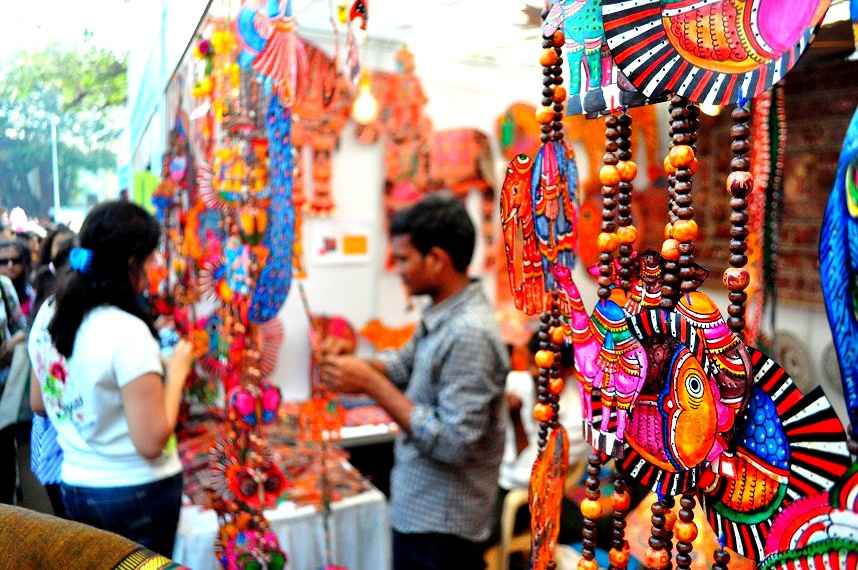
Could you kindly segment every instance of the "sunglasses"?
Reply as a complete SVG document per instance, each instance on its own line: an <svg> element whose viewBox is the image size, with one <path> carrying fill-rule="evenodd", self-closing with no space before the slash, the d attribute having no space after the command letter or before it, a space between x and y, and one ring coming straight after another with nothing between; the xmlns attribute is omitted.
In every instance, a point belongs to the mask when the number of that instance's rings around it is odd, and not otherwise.
<svg viewBox="0 0 858 570"><path fill-rule="evenodd" d="M22 260L19 256L14 258L6 258L0 259L0 266L11 266L20 264Z"/></svg>

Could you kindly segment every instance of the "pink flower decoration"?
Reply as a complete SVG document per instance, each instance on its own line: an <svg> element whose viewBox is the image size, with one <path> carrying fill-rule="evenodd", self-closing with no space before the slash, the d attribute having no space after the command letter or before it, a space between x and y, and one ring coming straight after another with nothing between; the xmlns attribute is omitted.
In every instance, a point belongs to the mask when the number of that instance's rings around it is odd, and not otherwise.
<svg viewBox="0 0 858 570"><path fill-rule="evenodd" d="M49 371L50 375L54 377L60 381L60 382L65 383L67 377L67 373L65 368L62 363L58 361L52 364Z"/></svg>

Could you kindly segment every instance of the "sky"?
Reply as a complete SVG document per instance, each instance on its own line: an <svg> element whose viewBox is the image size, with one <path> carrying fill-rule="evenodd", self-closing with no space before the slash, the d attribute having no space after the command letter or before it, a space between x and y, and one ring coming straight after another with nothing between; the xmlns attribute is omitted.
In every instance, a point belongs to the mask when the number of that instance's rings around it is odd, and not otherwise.
<svg viewBox="0 0 858 570"><path fill-rule="evenodd" d="M128 50L128 15L131 10L131 3L127 0L31 0L4 2L3 16L0 20L0 59L6 59L19 50L39 49L52 41L71 46L83 43L85 30L92 32L92 43L122 54Z"/></svg>

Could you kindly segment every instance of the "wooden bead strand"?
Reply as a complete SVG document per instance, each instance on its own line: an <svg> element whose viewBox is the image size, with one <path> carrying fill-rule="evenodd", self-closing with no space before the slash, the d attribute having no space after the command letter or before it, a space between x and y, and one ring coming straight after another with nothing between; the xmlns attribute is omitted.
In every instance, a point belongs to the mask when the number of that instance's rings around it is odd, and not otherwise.
<svg viewBox="0 0 858 570"><path fill-rule="evenodd" d="M665 508L665 521L662 533L662 537L667 554L668 562L667 568L672 568L672 555L674 532L674 528L677 521L677 517L674 508L676 503L675 498L671 495L666 495L661 500Z"/></svg>
<svg viewBox="0 0 858 570"><path fill-rule="evenodd" d="M748 230L747 197L753 189L753 181L750 169L750 128L751 112L747 106L738 105L732 110L731 147L733 155L730 165L731 172L727 180L727 189L730 194L731 215L729 268L723 273L723 282L729 293L728 324L733 333L742 336L745 326L745 304L747 297L745 290L749 284L750 276L746 268L747 262L747 244Z"/></svg>
<svg viewBox="0 0 858 570"><path fill-rule="evenodd" d="M678 241L673 236L673 227L680 219L679 215L680 211L687 214L688 210L683 210L679 202L684 203L688 200L684 197L680 200L676 189L677 183L676 170L671 155L677 147L687 147L690 140L688 133L689 127L686 100L679 96L673 96L669 104L671 145L670 152L663 162L668 179L669 198L668 203L668 223L665 229L665 239L662 245L661 254L663 260L662 281L662 298L660 302L661 307L669 309L673 308L680 292L679 259L680 254Z"/></svg>
<svg viewBox="0 0 858 570"><path fill-rule="evenodd" d="M675 525L673 531L677 541L676 548L677 552L676 559L676 566L677 570L689 570L691 567L692 559L691 554L693 550L693 542L696 538L699 530L694 520L694 514L693 510L696 502L694 494L690 492L683 495L680 501L680 509L678 515L679 519Z"/></svg>
<svg viewBox="0 0 858 570"><path fill-rule="evenodd" d="M631 149L632 121L630 114L624 113L617 118L617 129L619 136L617 140L618 149L616 155L619 160L616 166L619 177L617 199L617 229L619 261L619 282L621 287L627 294L630 290L633 278L635 262L632 258L634 243L637 238L637 230L633 223L631 205L633 189L632 182L637 174L637 165L632 159Z"/></svg>
<svg viewBox="0 0 858 570"><path fill-rule="evenodd" d="M598 237L599 261L598 295L601 300L607 300L611 293L611 287L614 282L614 254L619 244L616 221L617 209L617 195L618 185L621 180L617 154L620 135L618 128L619 122L616 116L610 115L605 119L606 149L599 174L601 185L602 207L603 205L601 231Z"/></svg>
<svg viewBox="0 0 858 570"><path fill-rule="evenodd" d="M566 37L560 29L549 36L543 36L542 51L540 58L540 63L543 68L543 85L541 107L537 112L537 120L541 126L541 142L545 144L552 141L559 141L563 139L563 119L564 103L566 99L566 91L563 85L562 71L563 61L562 55Z"/></svg>
<svg viewBox="0 0 858 570"><path fill-rule="evenodd" d="M550 385L552 374L552 369L556 366L557 352L551 338L552 320L552 312L555 307L553 307L541 315L538 334L539 342L539 349L535 357L535 362L539 369L537 384L537 401L533 410L533 417L539 424L538 445L540 451L545 448L549 432L556 420L556 407L550 393Z"/></svg>
<svg viewBox="0 0 858 570"><path fill-rule="evenodd" d="M714 561L711 567L712 570L729 570L729 564L731 557L729 553L725 548L722 543L719 548L714 552Z"/></svg>
<svg viewBox="0 0 858 570"><path fill-rule="evenodd" d="M646 568L650 570L664 570L668 568L670 564L670 557L664 537L667 520L665 516L669 509L665 505L662 499L658 499L653 504L651 508L652 515L651 520L652 527L644 562Z"/></svg>
<svg viewBox="0 0 858 570"><path fill-rule="evenodd" d="M618 471L615 477L612 501L613 508L612 515L612 538L609 556L610 570L626 570L630 554L629 545L625 537L626 519L631 503L631 497L622 474Z"/></svg>
<svg viewBox="0 0 858 570"><path fill-rule="evenodd" d="M592 452L588 459L587 474L585 481L585 498L581 504L581 511L583 520L581 557L578 562L577 570L598 570L598 565L596 561L597 533L597 519L601 516L600 489L599 476L601 471L602 461L601 456L596 452Z"/></svg>

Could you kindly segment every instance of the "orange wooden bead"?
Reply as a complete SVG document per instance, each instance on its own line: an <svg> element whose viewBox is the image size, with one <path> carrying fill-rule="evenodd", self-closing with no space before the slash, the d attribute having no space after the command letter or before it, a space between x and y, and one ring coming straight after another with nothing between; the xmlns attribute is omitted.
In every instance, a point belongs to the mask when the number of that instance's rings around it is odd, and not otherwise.
<svg viewBox="0 0 858 570"><path fill-rule="evenodd" d="M664 231L664 239L668 239L672 237L672 230L673 226L672 223L668 222L665 226Z"/></svg>
<svg viewBox="0 0 858 570"><path fill-rule="evenodd" d="M619 242L616 234L614 233L601 232L597 238L597 245L599 252L606 253L612 252L617 249Z"/></svg>
<svg viewBox="0 0 858 570"><path fill-rule="evenodd" d="M627 566L629 559L629 551L626 549L619 550L614 548L612 548L609 553L609 560L612 566L620 568L624 568Z"/></svg>
<svg viewBox="0 0 858 570"><path fill-rule="evenodd" d="M602 513L602 507L599 501L587 498L582 501L580 506L582 515L586 518L595 519L599 518Z"/></svg>
<svg viewBox="0 0 858 570"><path fill-rule="evenodd" d="M679 248L679 242L675 239L671 239L664 240L661 249L661 255L663 259L670 261L677 261L680 255Z"/></svg>
<svg viewBox="0 0 858 570"><path fill-rule="evenodd" d="M646 567L660 570L668 567L669 560L668 553L664 550L656 550L650 547L646 551L644 558L644 562Z"/></svg>
<svg viewBox="0 0 858 570"><path fill-rule="evenodd" d="M623 226L619 227L616 233L619 241L622 244L631 244L635 242L637 238L638 234L636 227L633 224L628 226Z"/></svg>
<svg viewBox="0 0 858 570"><path fill-rule="evenodd" d="M566 340L566 334L564 329L561 325L557 327L553 327L550 332L550 337L553 344L558 345L563 345Z"/></svg>
<svg viewBox="0 0 858 570"><path fill-rule="evenodd" d="M554 410L551 405L545 404L540 403L535 405L533 411L533 416L536 421L541 422L547 422L552 420L554 416Z"/></svg>
<svg viewBox="0 0 858 570"><path fill-rule="evenodd" d="M626 161L620 161L616 166L619 173L620 178L622 181L631 182L636 177L637 173L637 166L635 162L631 160Z"/></svg>
<svg viewBox="0 0 858 570"><path fill-rule="evenodd" d="M542 51L540 58L540 64L545 67L554 66L557 62L558 56L554 48L547 48Z"/></svg>
<svg viewBox="0 0 858 570"><path fill-rule="evenodd" d="M563 47L565 43L565 36L563 30L556 30L552 36L552 44L556 47Z"/></svg>
<svg viewBox="0 0 858 570"><path fill-rule="evenodd" d="M675 174L675 169L670 160L669 154L668 156L666 156L664 160L663 165L665 171L667 175Z"/></svg>
<svg viewBox="0 0 858 570"><path fill-rule="evenodd" d="M547 124L552 122L554 118L554 112L552 108L548 107L542 107L536 112L536 117L537 121L541 124Z"/></svg>
<svg viewBox="0 0 858 570"><path fill-rule="evenodd" d="M612 496L612 502L614 511L620 511L624 512L630 507L631 499L630 495L626 492L618 493L614 492Z"/></svg>
<svg viewBox="0 0 858 570"><path fill-rule="evenodd" d="M669 531L673 529L677 521L677 517L676 513L672 510L667 510L664 515L665 521L664 528Z"/></svg>
<svg viewBox="0 0 858 570"><path fill-rule="evenodd" d="M607 186L616 186L620 181L620 175L616 166L612 165L603 165L600 170L599 177L601 184Z"/></svg>
<svg viewBox="0 0 858 570"><path fill-rule="evenodd" d="M695 154L693 148L687 145L678 145L671 148L668 157L669 155L670 162L674 168L690 168L695 158Z"/></svg>
<svg viewBox="0 0 858 570"><path fill-rule="evenodd" d="M578 560L577 566L577 570L599 570L597 562L594 560L589 560L583 557Z"/></svg>
<svg viewBox="0 0 858 570"><path fill-rule="evenodd" d="M698 535L698 527L693 521L691 522L677 521L673 530L675 538L680 541L687 542L693 542Z"/></svg>
<svg viewBox="0 0 858 570"><path fill-rule="evenodd" d="M672 233L672 237L683 242L689 242L695 240L698 236L698 224L693 220L678 220L673 223Z"/></svg>
<svg viewBox="0 0 858 570"><path fill-rule="evenodd" d="M539 350L536 354L534 359L537 366L541 368L550 368L554 362L555 358L555 352L548 350Z"/></svg>
<svg viewBox="0 0 858 570"><path fill-rule="evenodd" d="M554 88L553 98L554 103L565 103L567 98L567 93L566 89L562 86L558 86Z"/></svg>
<svg viewBox="0 0 858 570"><path fill-rule="evenodd" d="M548 388L550 393L554 395L561 395L565 387L565 381L561 378L551 378L549 382Z"/></svg>

